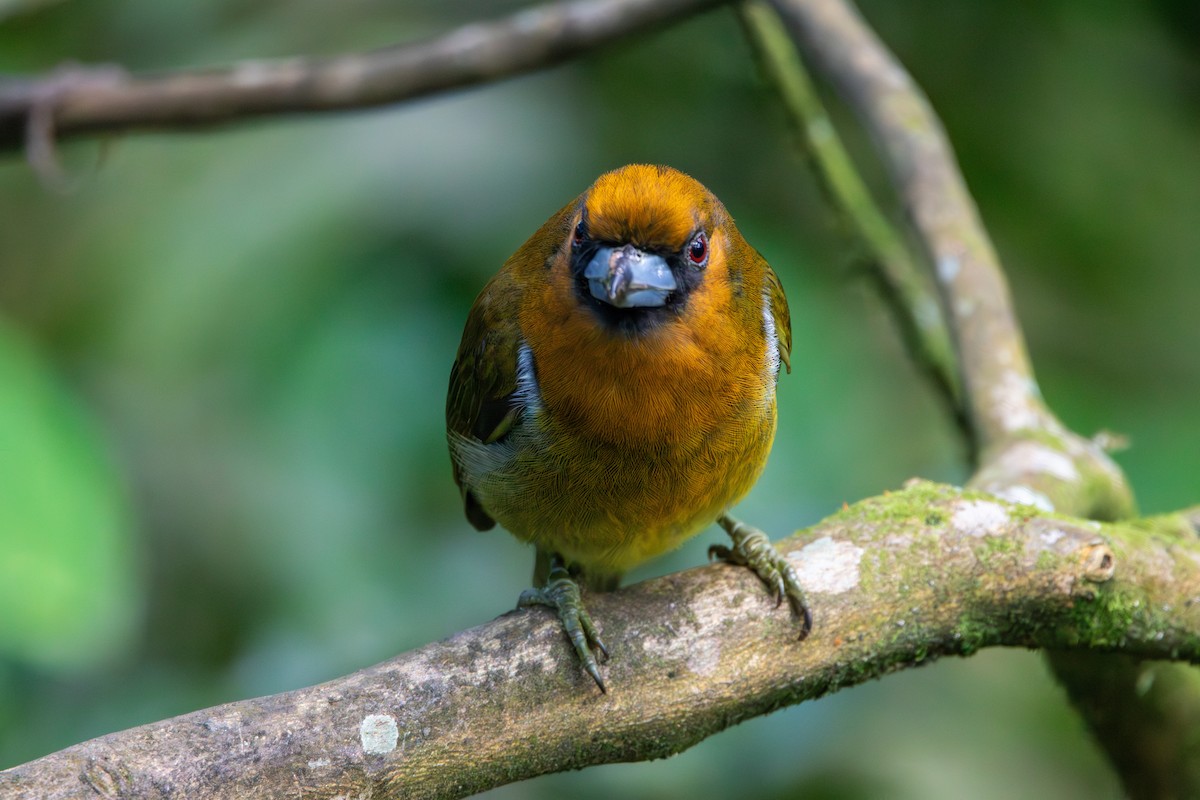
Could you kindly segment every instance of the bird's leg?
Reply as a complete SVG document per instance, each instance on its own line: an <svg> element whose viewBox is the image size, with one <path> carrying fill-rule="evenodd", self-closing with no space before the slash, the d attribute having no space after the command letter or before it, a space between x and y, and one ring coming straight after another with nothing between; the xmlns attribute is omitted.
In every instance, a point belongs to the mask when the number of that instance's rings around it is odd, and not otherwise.
<svg viewBox="0 0 1200 800"><path fill-rule="evenodd" d="M801 640L807 636L812 626L812 617L806 605L796 572L787 558L779 554L763 531L746 524L726 513L717 518L718 523L731 537L733 546L715 545L709 547L709 558L716 557L733 564L750 567L774 592L777 607L786 595L792 609L802 620Z"/></svg>
<svg viewBox="0 0 1200 800"><path fill-rule="evenodd" d="M527 589L520 596L517 606L522 608L537 605L549 606L555 610L584 668L595 681L602 692L607 692L606 687L599 673L598 665L593 648L607 661L609 651L599 637L598 631L583 604L579 586L569 572L562 558L557 555L551 555L549 565L549 571L546 583L543 587Z"/></svg>

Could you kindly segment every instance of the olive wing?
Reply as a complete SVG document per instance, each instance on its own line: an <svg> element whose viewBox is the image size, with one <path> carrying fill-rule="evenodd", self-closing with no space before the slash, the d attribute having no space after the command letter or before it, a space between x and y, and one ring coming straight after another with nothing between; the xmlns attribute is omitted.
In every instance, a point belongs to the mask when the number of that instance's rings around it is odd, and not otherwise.
<svg viewBox="0 0 1200 800"><path fill-rule="evenodd" d="M508 270L503 270L481 292L470 311L450 377L446 409L447 431L451 440L456 436L487 444L497 442L509 432L521 411L514 398L517 388L517 363L521 337L516 317L520 299L520 289ZM456 447L450 446L455 481L462 491L466 516L477 529L488 530L495 524L464 482L463 465L459 463Z"/></svg>

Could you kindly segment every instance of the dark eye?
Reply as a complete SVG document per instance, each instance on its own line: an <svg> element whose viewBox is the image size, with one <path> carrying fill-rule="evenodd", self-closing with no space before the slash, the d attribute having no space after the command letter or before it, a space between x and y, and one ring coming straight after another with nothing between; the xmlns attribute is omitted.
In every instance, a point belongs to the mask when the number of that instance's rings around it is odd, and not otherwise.
<svg viewBox="0 0 1200 800"><path fill-rule="evenodd" d="M584 220L581 218L577 223L574 230L572 245L576 249L580 248L587 238Z"/></svg>
<svg viewBox="0 0 1200 800"><path fill-rule="evenodd" d="M702 265L706 262L708 255L708 244L707 239L704 233L700 233L692 240L687 249L687 254L689 259L693 264L698 266Z"/></svg>

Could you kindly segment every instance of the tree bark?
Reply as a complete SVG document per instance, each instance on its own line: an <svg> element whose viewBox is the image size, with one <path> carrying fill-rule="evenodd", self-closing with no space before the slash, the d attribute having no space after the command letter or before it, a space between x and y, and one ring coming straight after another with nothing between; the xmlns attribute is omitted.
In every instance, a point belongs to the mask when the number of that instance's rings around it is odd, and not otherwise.
<svg viewBox="0 0 1200 800"><path fill-rule="evenodd" d="M1038 388L1000 264L957 167L948 139L922 92L849 4L840 0L772 0L800 48L836 88L874 140L934 270L957 354L965 399L979 461L969 485L1017 502L1104 521L1132 517L1136 506L1123 474L1098 444L1069 430L1047 407ZM1138 664L1127 659L1048 652L1048 662L1121 777L1127 793L1136 798L1200 797L1200 740L1194 722L1200 719L1200 679L1193 668L1176 664ZM1160 691L1141 691L1145 680L1158 684Z"/></svg>
<svg viewBox="0 0 1200 800"><path fill-rule="evenodd" d="M915 481L901 491L864 501L781 543L805 585L817 626L802 643L787 605L776 608L762 584L746 569L716 563L589 598L589 607L615 653L604 672L611 691L602 695L580 668L555 618L541 609L519 611L349 676L298 691L224 705L85 742L0 773L0 795L17 800L84 798L290 798L302 796L453 798L552 771L667 756L742 720L946 655L965 655L991 645L1118 650L1139 657L1200 659L1200 554L1200 543L1183 524L1102 525L1002 503L989 495Z"/></svg>

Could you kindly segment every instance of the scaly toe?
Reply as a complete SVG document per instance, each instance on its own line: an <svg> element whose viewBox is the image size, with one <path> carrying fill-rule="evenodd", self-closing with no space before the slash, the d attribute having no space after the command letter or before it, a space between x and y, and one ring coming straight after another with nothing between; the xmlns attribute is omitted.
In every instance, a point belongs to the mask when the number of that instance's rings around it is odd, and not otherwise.
<svg viewBox="0 0 1200 800"><path fill-rule="evenodd" d="M807 637L812 627L812 616L804 600L798 577L791 562L777 551L763 532L745 524L728 515L723 515L718 521L731 537L733 544L731 549L718 544L709 548L710 557L714 552L727 562L750 567L767 586L774 596L778 607L786 596L792 611L802 620L801 640Z"/></svg>
<svg viewBox="0 0 1200 800"><path fill-rule="evenodd" d="M609 651L599 636L598 630L583 604L578 584L573 580L564 568L552 567L546 587L528 589L521 593L517 607L547 606L555 610L584 668L593 679L603 693L608 691L600 674L597 660L593 651L594 647L606 661L609 656Z"/></svg>

